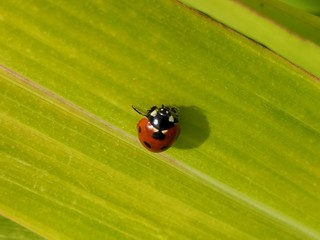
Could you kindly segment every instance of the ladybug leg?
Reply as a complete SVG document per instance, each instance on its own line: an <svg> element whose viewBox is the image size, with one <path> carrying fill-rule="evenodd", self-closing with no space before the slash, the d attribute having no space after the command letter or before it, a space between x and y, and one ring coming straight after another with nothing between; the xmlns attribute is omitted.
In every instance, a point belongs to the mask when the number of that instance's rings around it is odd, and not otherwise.
<svg viewBox="0 0 320 240"><path fill-rule="evenodd" d="M133 105L132 104L132 108L139 114L143 116L147 116L147 112L141 110L137 108Z"/></svg>

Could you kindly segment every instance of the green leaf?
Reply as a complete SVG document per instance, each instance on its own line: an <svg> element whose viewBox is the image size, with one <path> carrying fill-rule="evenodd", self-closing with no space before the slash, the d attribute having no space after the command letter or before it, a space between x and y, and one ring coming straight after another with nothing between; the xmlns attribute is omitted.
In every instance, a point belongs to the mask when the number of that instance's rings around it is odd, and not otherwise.
<svg viewBox="0 0 320 240"><path fill-rule="evenodd" d="M287 3L287 4L295 7L302 10L310 12L314 14L319 15L320 13L320 5L319 1L315 0L280 0L283 2Z"/></svg>
<svg viewBox="0 0 320 240"><path fill-rule="evenodd" d="M0 239L6 239L23 240L30 239L41 240L44 239L26 229L19 225L1 216L0 217Z"/></svg>
<svg viewBox="0 0 320 240"><path fill-rule="evenodd" d="M194 12L174 1L142 1L121 3L117 1L93 1L89 3L74 1L7 1L0 6L0 83L1 89L0 146L1 150L0 187L0 214L45 239L320 239L319 193L320 120L320 85L317 79L266 49L216 22ZM180 109L181 136L176 144L165 153L157 154L146 151L137 140L136 124L140 118L131 108L133 104L145 109L161 103L177 105Z"/></svg>
<svg viewBox="0 0 320 240"><path fill-rule="evenodd" d="M320 78L320 70L319 66L320 58L320 18L308 13L289 6L277 0L263 1L251 0L223 1L213 0L209 1L203 0L183 0L181 1L200 11L205 13L241 33L269 48L273 51L280 55L314 75Z"/></svg>

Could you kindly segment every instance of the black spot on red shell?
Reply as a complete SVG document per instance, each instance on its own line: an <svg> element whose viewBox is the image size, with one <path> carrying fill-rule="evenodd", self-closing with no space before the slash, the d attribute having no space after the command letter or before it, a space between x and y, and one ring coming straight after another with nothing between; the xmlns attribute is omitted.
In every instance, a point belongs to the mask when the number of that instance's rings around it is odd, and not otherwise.
<svg viewBox="0 0 320 240"><path fill-rule="evenodd" d="M160 149L163 151L169 148L169 146L165 146Z"/></svg>
<svg viewBox="0 0 320 240"><path fill-rule="evenodd" d="M164 140L165 138L165 134L164 134L160 131L156 132L155 131L152 135L153 138L159 140Z"/></svg>
<svg viewBox="0 0 320 240"><path fill-rule="evenodd" d="M148 142L144 141L144 145L149 148L151 148L151 146Z"/></svg>

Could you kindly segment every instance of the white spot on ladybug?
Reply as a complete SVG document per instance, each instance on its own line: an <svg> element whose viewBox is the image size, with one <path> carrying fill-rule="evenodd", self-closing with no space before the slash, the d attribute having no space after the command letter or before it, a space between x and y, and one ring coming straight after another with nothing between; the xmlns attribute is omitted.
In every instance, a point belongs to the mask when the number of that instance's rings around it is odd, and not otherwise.
<svg viewBox="0 0 320 240"><path fill-rule="evenodd" d="M171 114L171 116L169 116L169 122L174 122L174 118Z"/></svg>
<svg viewBox="0 0 320 240"><path fill-rule="evenodd" d="M156 117L153 122L155 124L153 125L158 125L159 123L159 121Z"/></svg>
<svg viewBox="0 0 320 240"><path fill-rule="evenodd" d="M169 130L162 130L161 132L164 134Z"/></svg>
<svg viewBox="0 0 320 240"><path fill-rule="evenodd" d="M155 110L151 112L150 115L154 117L157 115L157 110Z"/></svg>

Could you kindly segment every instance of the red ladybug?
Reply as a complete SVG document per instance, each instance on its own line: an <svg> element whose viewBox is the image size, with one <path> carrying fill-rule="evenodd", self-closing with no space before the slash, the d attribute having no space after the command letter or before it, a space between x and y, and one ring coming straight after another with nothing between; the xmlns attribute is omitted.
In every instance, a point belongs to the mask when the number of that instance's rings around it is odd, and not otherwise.
<svg viewBox="0 0 320 240"><path fill-rule="evenodd" d="M137 124L138 136L141 143L144 147L153 152L159 152L163 151L167 149L172 145L179 135L180 131L180 127L178 123L178 112L176 108L162 105L161 107L154 106L149 109L146 113L143 113L134 106L131 107L138 113L146 117L141 119Z"/></svg>

